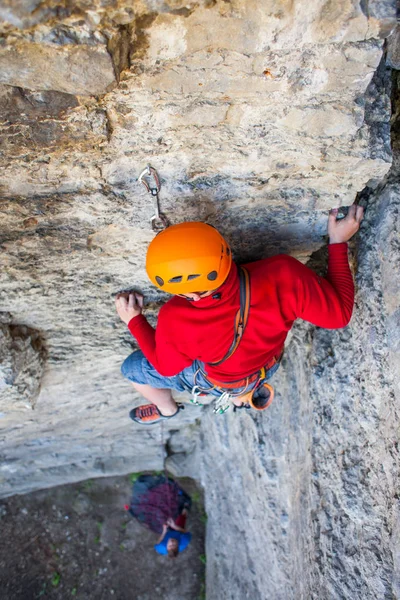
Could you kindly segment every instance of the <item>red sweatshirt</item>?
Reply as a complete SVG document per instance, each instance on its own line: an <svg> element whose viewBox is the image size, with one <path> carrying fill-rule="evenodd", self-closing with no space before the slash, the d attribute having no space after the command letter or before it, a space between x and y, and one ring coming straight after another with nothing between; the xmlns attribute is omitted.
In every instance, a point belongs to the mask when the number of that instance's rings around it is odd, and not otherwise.
<svg viewBox="0 0 400 600"><path fill-rule="evenodd" d="M250 274L251 292L251 306L246 328L238 348L230 358L217 366L206 365L206 372L217 381L231 382L253 374L281 351L288 332L297 318L301 318L318 326L331 329L344 327L350 321L354 300L354 285L348 262L346 243L329 245L328 273L324 279L292 257L282 254L245 265ZM197 359L205 363L218 361L226 354L233 340L235 316L240 304L239 279L234 262L227 279L218 290L222 298L205 297L196 302L190 302L175 295L160 309L156 331L152 328L143 315L135 316L128 324L129 330L136 339L145 356L161 375L174 376Z"/></svg>

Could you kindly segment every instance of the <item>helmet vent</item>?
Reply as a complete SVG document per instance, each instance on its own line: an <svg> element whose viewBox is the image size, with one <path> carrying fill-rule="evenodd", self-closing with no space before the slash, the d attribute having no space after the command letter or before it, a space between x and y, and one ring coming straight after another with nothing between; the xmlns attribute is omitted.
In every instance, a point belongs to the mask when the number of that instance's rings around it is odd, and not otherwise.
<svg viewBox="0 0 400 600"><path fill-rule="evenodd" d="M217 278L218 274L217 271L213 271L211 272L207 275L207 279L211 281L213 281Z"/></svg>
<svg viewBox="0 0 400 600"><path fill-rule="evenodd" d="M164 280L159 276L155 276L155 278L160 287L164 286Z"/></svg>
<svg viewBox="0 0 400 600"><path fill-rule="evenodd" d="M177 276L172 278L167 282L170 283L180 283L182 280L182 276Z"/></svg>
<svg viewBox="0 0 400 600"><path fill-rule="evenodd" d="M230 250L228 246L226 249L226 252L227 256L230 256Z"/></svg>
<svg viewBox="0 0 400 600"><path fill-rule="evenodd" d="M192 274L188 276L187 279L189 281L197 278L201 275L199 274Z"/></svg>

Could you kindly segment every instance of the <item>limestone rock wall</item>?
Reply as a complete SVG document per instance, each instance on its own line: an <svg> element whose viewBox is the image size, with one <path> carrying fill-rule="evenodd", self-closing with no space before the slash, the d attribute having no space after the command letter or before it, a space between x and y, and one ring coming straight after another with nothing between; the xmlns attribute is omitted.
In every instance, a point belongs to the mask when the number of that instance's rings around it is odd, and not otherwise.
<svg viewBox="0 0 400 600"><path fill-rule="evenodd" d="M288 347L282 370L274 379L278 395L268 415L231 414L224 421L208 414L203 421L203 482L207 491L207 510L209 517L207 536L208 575L208 598L350 598L381 599L399 596L398 559L398 472L399 364L398 217L400 193L398 184L392 184L370 202L358 249L357 306L351 325L342 331L331 332L298 326ZM228 580L233 584L224 592L224 583Z"/></svg>
<svg viewBox="0 0 400 600"><path fill-rule="evenodd" d="M207 599L263 599L358 598L374 600L400 597L398 480L400 459L398 444L400 400L400 309L399 224L400 192L397 169L393 169L385 185L375 193L369 193L366 215L357 242L352 248L357 290L355 311L350 325L343 330L329 331L302 324L296 326L280 371L273 379L278 396L266 415L230 414L221 419L208 411L202 421L199 450L195 461L180 464L183 470L200 470L207 495ZM394 141L397 163L398 141Z"/></svg>
<svg viewBox="0 0 400 600"><path fill-rule="evenodd" d="M383 38L394 21L393 7L388 2L385 19L364 13L358 0L342 0L334 5L324 1L263 3L256 0L202 3L148 2L73 3L74 11L45 3L32 16L28 2L24 20L21 10L3 26L4 43L0 52L1 82L27 90L70 93L80 105L64 110L59 127L67 134L64 139L53 139L53 144L18 145L19 159L10 164L7 153L3 180L4 196L107 192L110 187L126 205L133 203L134 222L141 222L152 211L135 184L136 175L149 160L156 164L166 181L164 200L167 211L214 218L217 211L221 222L231 211L225 206L240 201L240 208L257 206L282 207L294 214L300 204L303 210L327 209L333 201L348 204L369 179L383 177L391 157L366 123L364 94L382 55ZM6 122L3 135L13 143L17 123L10 128ZM104 93L121 79L115 90L94 101L86 96ZM375 118L384 124L388 108L383 106ZM41 127L51 128L52 114ZM25 24L23 30L12 24Z"/></svg>
<svg viewBox="0 0 400 600"><path fill-rule="evenodd" d="M6 322L0 324L0 348L1 352L0 373L0 388L2 395L2 401L7 406L11 405L15 410L21 401L21 408L34 408L40 389L46 357L46 350L44 342L39 333L26 327L11 325ZM7 315L2 314L5 321Z"/></svg>
<svg viewBox="0 0 400 600"><path fill-rule="evenodd" d="M89 0L67 1L3 0L0 4L0 197L1 228L0 287L0 403L0 495L4 496L100 475L161 468L165 454L159 429L133 428L126 415L137 399L119 372L119 365L135 344L114 313L113 294L133 286L146 294L148 318L154 325L163 296L150 286L144 270L145 251L154 234L150 226L154 206L136 178L149 161L162 175L161 208L172 223L198 218L217 226L230 240L240 261L288 251L304 262L325 243L327 208L350 204L367 184L372 198L354 264L358 276L358 309L350 328L338 333L316 331L304 325L297 327L277 381L278 397L268 416L228 415L218 420L206 409L187 408L165 433L171 465L204 481L208 508L208 594L210 598L279 598L340 597L385 598L398 595L394 499L397 453L394 429L398 319L394 278L398 187L392 174L383 192L381 183L390 167L390 75L382 59L385 41L395 26L395 1L289 1L233 0ZM395 32L390 39L390 64L395 66Z"/></svg>

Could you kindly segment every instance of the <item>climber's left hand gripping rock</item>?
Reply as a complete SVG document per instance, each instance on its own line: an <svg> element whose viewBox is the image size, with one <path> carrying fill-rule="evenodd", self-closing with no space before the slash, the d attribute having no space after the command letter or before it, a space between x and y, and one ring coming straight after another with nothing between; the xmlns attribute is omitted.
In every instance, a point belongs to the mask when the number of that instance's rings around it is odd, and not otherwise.
<svg viewBox="0 0 400 600"><path fill-rule="evenodd" d="M141 314L143 309L143 295L139 293L135 292L124 292L117 295L115 301L116 309L119 316L124 323L128 324L131 319Z"/></svg>

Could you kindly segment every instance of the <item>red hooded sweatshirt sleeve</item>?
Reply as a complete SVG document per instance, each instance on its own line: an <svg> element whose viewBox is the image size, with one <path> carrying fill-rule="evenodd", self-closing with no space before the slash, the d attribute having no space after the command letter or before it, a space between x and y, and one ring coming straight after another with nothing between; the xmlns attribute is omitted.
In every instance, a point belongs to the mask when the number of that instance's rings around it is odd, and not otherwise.
<svg viewBox="0 0 400 600"><path fill-rule="evenodd" d="M159 312L157 328L153 328L142 314L134 318L129 322L128 327L133 336L136 338L143 353L149 361L162 376L173 376L192 364L193 360L180 351L176 346L174 342L174 335L168 326L169 320L167 315L168 311L168 303L161 308Z"/></svg>
<svg viewBox="0 0 400 600"><path fill-rule="evenodd" d="M281 255L247 264L251 285L251 305L249 319L242 339L238 348L231 358L214 368L209 364L222 358L230 347L233 337L233 324L240 302L237 268L234 264L226 282L218 289L219 297L209 296L193 303L174 295L161 309L156 330L151 327L143 315L133 318L128 325L130 332L135 336L144 355L161 375L174 376L197 359L205 363L207 373L218 381L227 382L238 380L257 371L282 350L286 336L296 318L301 318L321 327L334 329L346 326L351 317L354 299L354 287L347 256L347 243L329 245L328 272L326 278L320 277L313 271L292 257Z"/></svg>
<svg viewBox="0 0 400 600"><path fill-rule="evenodd" d="M290 270L292 276L288 278L289 285L291 284L287 303L292 306L294 319L301 318L318 326L329 329L342 328L349 323L352 313L354 302L354 285L348 262L347 243L329 245L328 266L328 272L326 278L320 277L313 271L293 258L287 257L292 264Z"/></svg>

